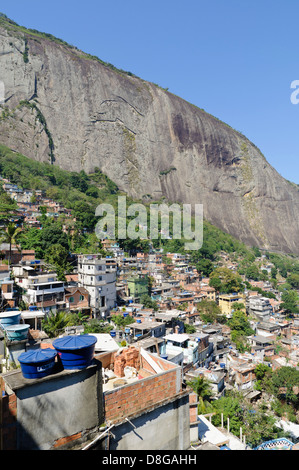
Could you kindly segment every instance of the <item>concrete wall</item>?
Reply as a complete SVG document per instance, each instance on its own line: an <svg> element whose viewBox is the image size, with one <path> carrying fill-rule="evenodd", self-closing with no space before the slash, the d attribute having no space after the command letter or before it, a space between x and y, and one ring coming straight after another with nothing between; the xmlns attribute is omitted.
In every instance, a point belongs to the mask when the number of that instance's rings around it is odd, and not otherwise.
<svg viewBox="0 0 299 470"><path fill-rule="evenodd" d="M41 379L24 379L20 371L10 374L4 374L2 377L7 394L2 400L7 399L8 403L13 402L15 407L13 412L16 419L14 423L15 441L15 450L45 450L63 447L70 443L79 442L85 442L103 421L102 385L101 380L101 364L97 362L93 365L82 370L60 372ZM9 418L7 422L2 421L3 430L9 422Z"/></svg>
<svg viewBox="0 0 299 470"><path fill-rule="evenodd" d="M109 450L186 450L190 447L189 404L189 397L187 393L183 393L178 396L171 399L166 403L149 410L136 417L130 417L130 422L125 421L112 428L111 431Z"/></svg>

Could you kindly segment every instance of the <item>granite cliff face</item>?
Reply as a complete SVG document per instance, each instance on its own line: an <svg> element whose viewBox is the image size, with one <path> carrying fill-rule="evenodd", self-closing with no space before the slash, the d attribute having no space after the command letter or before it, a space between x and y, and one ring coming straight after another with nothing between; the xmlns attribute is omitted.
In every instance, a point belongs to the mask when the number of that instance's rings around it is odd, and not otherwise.
<svg viewBox="0 0 299 470"><path fill-rule="evenodd" d="M33 159L51 162L67 170L91 172L97 166L132 197L158 200L164 197L171 202L203 203L205 219L246 243L276 251L299 253L299 191L284 179L273 169L255 146L245 137L205 112L151 83L109 67L74 48L26 30L4 21L0 27L0 78L5 84L5 101L0 112L0 142Z"/></svg>

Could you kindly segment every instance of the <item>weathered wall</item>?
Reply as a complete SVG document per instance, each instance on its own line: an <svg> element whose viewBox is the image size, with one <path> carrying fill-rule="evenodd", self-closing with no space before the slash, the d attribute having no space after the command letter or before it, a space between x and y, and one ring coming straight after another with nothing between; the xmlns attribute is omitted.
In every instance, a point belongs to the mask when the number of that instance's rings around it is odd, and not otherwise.
<svg viewBox="0 0 299 470"><path fill-rule="evenodd" d="M3 449L20 450L42 450L63 448L69 444L87 439L103 421L103 412L101 374L101 367L99 363L79 371L64 371L38 380L24 379L19 370L13 374L9 373L3 375L3 386L10 392L2 398L2 408L5 412L2 418L3 437L2 441Z"/></svg>
<svg viewBox="0 0 299 470"><path fill-rule="evenodd" d="M183 393L178 396L171 398L168 402L156 406L144 412L139 416L130 418L130 422L124 421L111 429L111 433L109 450L118 450L184 450L188 449L190 444L189 409L189 399L187 393Z"/></svg>

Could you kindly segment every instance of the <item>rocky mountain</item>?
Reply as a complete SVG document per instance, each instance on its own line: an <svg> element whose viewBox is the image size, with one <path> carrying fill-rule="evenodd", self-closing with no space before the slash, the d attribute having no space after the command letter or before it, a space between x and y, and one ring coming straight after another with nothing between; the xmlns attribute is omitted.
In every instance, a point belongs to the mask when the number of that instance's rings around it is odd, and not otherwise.
<svg viewBox="0 0 299 470"><path fill-rule="evenodd" d="M202 110L151 83L115 68L49 35L26 29L3 17L0 20L0 76L5 88L5 100L0 111L0 142L32 159L49 162L67 170L92 172L97 166L124 191L137 199L158 200L164 198L169 201L203 205L205 219L244 242L274 251L299 253L299 192L297 186L291 184L278 174L252 142L229 126Z"/></svg>

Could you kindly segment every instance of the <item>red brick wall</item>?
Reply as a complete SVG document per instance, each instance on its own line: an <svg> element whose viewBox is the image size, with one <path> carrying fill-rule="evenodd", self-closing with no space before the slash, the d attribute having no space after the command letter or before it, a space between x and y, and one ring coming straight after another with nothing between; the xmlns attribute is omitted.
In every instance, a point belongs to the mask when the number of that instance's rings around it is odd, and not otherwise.
<svg viewBox="0 0 299 470"><path fill-rule="evenodd" d="M107 369L109 369L113 366L114 362L114 357L115 353L113 352L105 352L103 353L95 354L95 358L99 360L102 364L103 369L109 368Z"/></svg>
<svg viewBox="0 0 299 470"><path fill-rule="evenodd" d="M71 443L81 438L82 438L82 432L79 432L71 436L67 436L56 440L54 446L53 444L53 448L59 448L66 445Z"/></svg>
<svg viewBox="0 0 299 470"><path fill-rule="evenodd" d="M190 414L190 423L195 423L197 420L197 414L198 416L197 409L198 407L197 402L198 398L196 393L195 392L191 392L189 395L189 402L190 406L189 410Z"/></svg>
<svg viewBox="0 0 299 470"><path fill-rule="evenodd" d="M109 421L117 420L120 418L136 414L146 408L171 397L178 393L176 382L177 369L175 369L154 377L147 378L119 388L114 391L108 391L104 393L105 418Z"/></svg>

